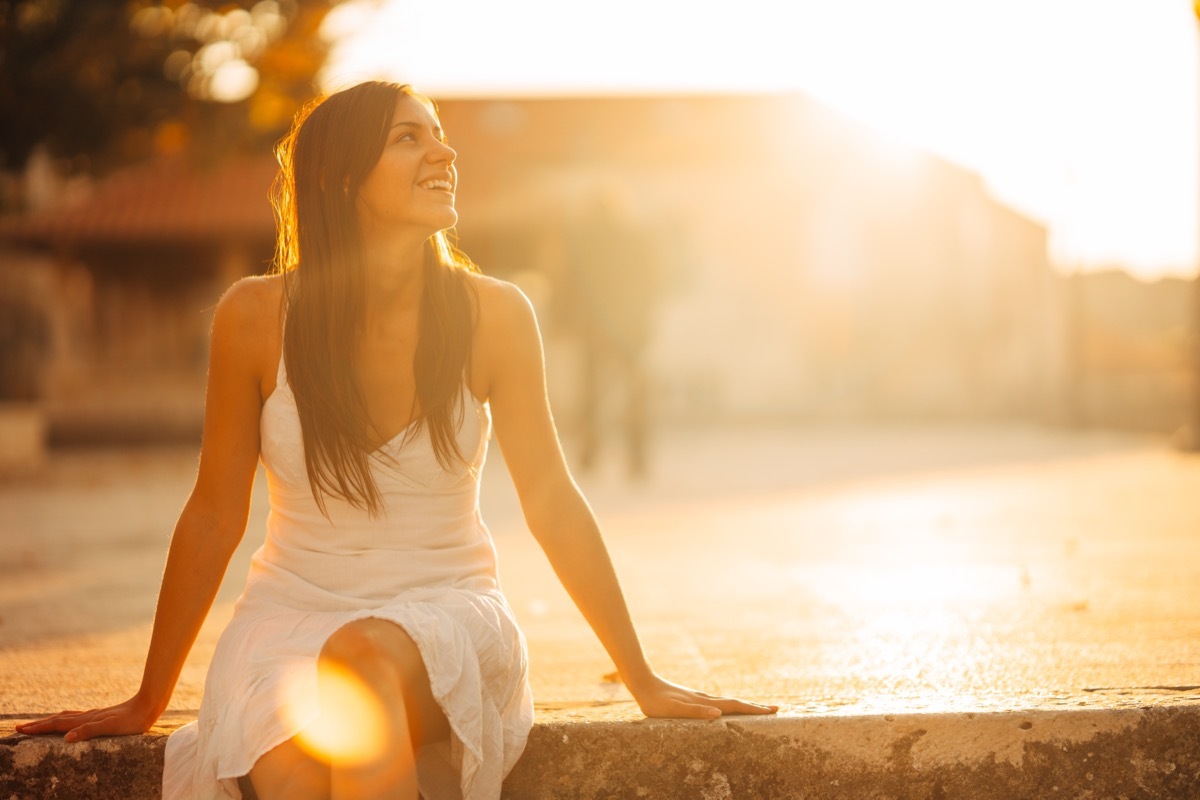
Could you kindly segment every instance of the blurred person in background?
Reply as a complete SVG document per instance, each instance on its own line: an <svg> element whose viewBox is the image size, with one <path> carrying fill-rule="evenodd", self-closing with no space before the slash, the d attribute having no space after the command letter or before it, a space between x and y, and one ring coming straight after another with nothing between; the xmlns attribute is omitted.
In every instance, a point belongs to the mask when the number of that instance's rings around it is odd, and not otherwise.
<svg viewBox="0 0 1200 800"><path fill-rule="evenodd" d="M68 741L147 731L163 712L247 521L257 460L267 470L270 504L265 543L254 555L246 587L213 655L197 720L170 735L162 781L166 798L238 797L250 790L260 798L499 798L502 781L523 751L533 717L524 639L499 586L493 541L478 512L479 481L493 422L528 523L562 582L612 658L625 685L647 716L708 718L773 712L778 708L713 696L673 684L655 673L643 654L595 519L564 462L545 393L542 345L531 305L513 285L481 275L445 233L457 223L455 152L447 143L431 101L402 85L369 81L318 101L303 109L278 151L282 169L275 189L280 241L274 275L242 279L223 296L214 317L204 433L197 481L172 537L141 688L131 699L109 708L57 714L19 727L21 734L65 733Z"/></svg>
<svg viewBox="0 0 1200 800"><path fill-rule="evenodd" d="M645 478L648 466L650 396L645 358L666 288L663 266L651 225L637 225L628 186L610 181L594 192L587 209L571 231L567 275L567 296L582 351L579 463L584 471L596 467L604 441L614 438L624 447L627 472L633 479ZM607 436L609 415L617 417L620 436Z"/></svg>

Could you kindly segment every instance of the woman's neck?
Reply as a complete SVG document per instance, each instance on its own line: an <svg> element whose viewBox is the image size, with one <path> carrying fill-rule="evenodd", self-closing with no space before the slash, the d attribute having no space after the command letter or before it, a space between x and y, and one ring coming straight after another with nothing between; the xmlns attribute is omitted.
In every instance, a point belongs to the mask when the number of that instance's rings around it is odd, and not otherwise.
<svg viewBox="0 0 1200 800"><path fill-rule="evenodd" d="M425 241L415 242L410 240L368 241L364 250L364 261L366 269L366 330L369 331L399 314L414 311L418 307L424 286Z"/></svg>

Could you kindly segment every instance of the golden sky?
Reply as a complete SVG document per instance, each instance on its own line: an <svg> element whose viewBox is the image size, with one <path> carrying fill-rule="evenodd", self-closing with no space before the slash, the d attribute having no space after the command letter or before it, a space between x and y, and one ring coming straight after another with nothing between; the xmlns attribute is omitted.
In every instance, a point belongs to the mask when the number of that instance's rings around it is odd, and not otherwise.
<svg viewBox="0 0 1200 800"><path fill-rule="evenodd" d="M323 33L336 43L323 83L329 88L376 76L403 80L436 97L510 95L800 90L873 126L885 141L912 143L979 172L999 199L1046 223L1051 229L1051 256L1063 270L1120 264L1145 278L1196 273L1200 171L1200 27L1187 0L905 0L745 0L717 5L659 0L607 0L604 4L537 0L350 0L329 15Z"/></svg>

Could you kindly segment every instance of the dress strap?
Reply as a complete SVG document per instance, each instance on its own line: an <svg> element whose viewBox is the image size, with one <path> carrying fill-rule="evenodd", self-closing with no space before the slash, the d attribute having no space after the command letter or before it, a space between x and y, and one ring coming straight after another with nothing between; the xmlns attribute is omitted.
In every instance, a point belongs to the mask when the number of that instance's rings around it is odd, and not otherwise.
<svg viewBox="0 0 1200 800"><path fill-rule="evenodd" d="M280 350L279 354L276 378L276 388L285 384L287 375L285 361L286 320L289 300L286 286L286 282L281 300L279 317L280 321Z"/></svg>

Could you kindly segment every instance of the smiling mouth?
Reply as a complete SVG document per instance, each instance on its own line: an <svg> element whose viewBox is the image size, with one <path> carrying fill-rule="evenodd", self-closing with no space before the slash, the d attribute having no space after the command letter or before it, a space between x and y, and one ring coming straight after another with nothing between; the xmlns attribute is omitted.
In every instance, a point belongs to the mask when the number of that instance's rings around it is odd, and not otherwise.
<svg viewBox="0 0 1200 800"><path fill-rule="evenodd" d="M453 186L449 181L442 179L435 179L422 182L419 185L420 188L446 192L453 194Z"/></svg>

